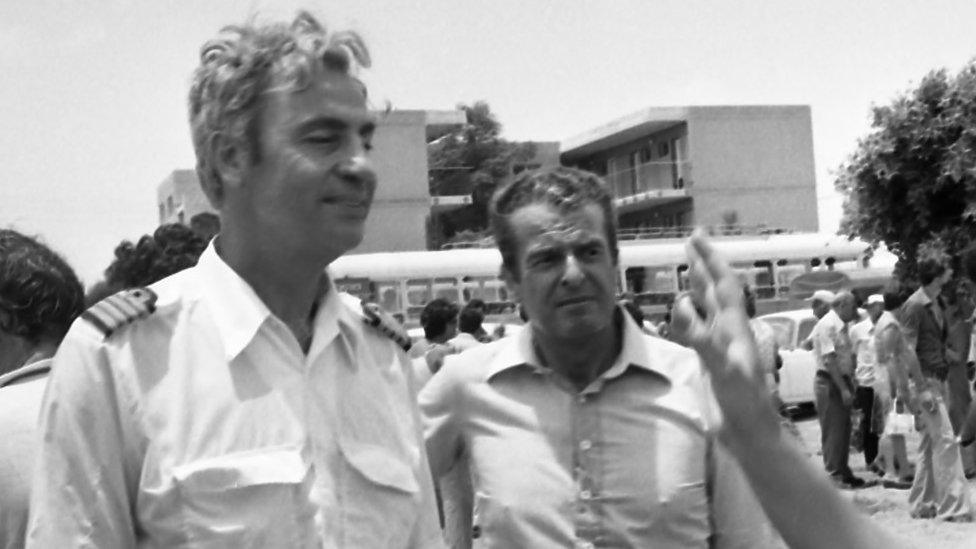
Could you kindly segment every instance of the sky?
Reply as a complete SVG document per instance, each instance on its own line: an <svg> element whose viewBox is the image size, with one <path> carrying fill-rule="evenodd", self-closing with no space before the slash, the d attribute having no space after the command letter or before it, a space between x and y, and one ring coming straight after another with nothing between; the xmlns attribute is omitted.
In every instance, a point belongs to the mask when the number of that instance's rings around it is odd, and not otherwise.
<svg viewBox="0 0 976 549"><path fill-rule="evenodd" d="M834 173L870 128L870 109L913 87L930 69L946 68L954 73L976 55L976 1L845 1L787 2L767 0L729 2L634 0L412 0L319 2L211 0L34 0L0 3L0 152L0 225L35 235L65 256L88 286L99 279L118 243L152 231L157 223L155 188L173 169L191 168L195 163L186 120L186 93L201 45L222 27L257 15L271 19L290 18L299 7L312 10L332 28L353 28L366 37L374 67L363 75L377 104L406 109L450 109L459 103L487 100L509 139L560 141L627 114L650 106L781 104L811 105L821 231L837 230L842 200L833 190Z"/></svg>

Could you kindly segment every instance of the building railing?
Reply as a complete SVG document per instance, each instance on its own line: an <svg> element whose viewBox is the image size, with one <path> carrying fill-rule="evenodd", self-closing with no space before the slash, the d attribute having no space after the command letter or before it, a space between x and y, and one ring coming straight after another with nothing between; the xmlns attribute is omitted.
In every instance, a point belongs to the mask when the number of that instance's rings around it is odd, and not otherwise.
<svg viewBox="0 0 976 549"><path fill-rule="evenodd" d="M670 238L688 238L696 228L689 226L673 226L667 227L622 228L617 231L618 240L623 241ZM708 236L761 236L777 234L791 234L795 232L793 228L771 227L763 224L755 225L745 225L736 224L732 225L716 225L702 227Z"/></svg>
<svg viewBox="0 0 976 549"><path fill-rule="evenodd" d="M617 234L618 241L629 241L674 238L688 238L697 227L687 226L665 227L625 228L618 229ZM707 235L712 237L737 236L762 236L780 234L791 234L795 232L793 228L777 227L771 227L763 224L751 225L733 224L735 225L715 225L702 227ZM440 250L482 248L494 248L497 244L492 236L471 240L450 242L441 246Z"/></svg>
<svg viewBox="0 0 976 549"><path fill-rule="evenodd" d="M612 189L615 197L622 197L635 195L644 192L656 190L676 190L683 189L690 184L691 161L683 161L661 160L663 161L651 161L608 173L605 178Z"/></svg>

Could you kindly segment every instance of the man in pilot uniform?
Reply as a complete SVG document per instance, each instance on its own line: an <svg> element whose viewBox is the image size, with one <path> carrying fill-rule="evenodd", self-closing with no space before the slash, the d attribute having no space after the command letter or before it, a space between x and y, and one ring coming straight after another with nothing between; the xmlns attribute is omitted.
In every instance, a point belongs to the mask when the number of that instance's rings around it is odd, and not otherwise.
<svg viewBox="0 0 976 549"><path fill-rule="evenodd" d="M190 92L190 119L202 188L222 219L222 230L194 267L150 286L114 295L89 310L72 327L56 357L41 417L42 443L35 472L28 545L34 547L429 547L441 544L429 469L425 458L408 358L397 343L367 322L389 327L353 298L337 292L325 269L332 261L359 244L377 182L368 154L375 123L367 108L365 88L354 71L369 64L368 50L355 32L328 33L314 17L301 12L291 23L228 27L203 47Z"/></svg>

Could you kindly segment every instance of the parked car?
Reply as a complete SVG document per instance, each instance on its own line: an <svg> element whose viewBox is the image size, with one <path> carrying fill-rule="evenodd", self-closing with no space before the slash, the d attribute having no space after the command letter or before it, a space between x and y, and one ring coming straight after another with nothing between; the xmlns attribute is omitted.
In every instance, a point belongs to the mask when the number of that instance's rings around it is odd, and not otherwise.
<svg viewBox="0 0 976 549"><path fill-rule="evenodd" d="M758 317L774 330L783 364L780 373L779 391L780 397L785 404L790 405L810 403L814 401L814 383L817 367L813 352L802 348L800 344L808 337L817 321L809 308L790 310L767 314Z"/></svg>

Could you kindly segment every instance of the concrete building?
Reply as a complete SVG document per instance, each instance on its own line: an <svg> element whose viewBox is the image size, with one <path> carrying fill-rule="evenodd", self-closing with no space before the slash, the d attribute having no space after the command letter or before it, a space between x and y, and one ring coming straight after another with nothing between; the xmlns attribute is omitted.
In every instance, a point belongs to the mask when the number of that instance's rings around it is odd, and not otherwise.
<svg viewBox="0 0 976 549"><path fill-rule="evenodd" d="M818 222L810 108L806 106L690 106L648 108L613 121L562 142L562 164L588 169L605 176L614 189L622 234L681 236L686 228L697 225L716 227L734 225L770 230L817 231Z"/></svg>
<svg viewBox="0 0 976 549"><path fill-rule="evenodd" d="M425 250L427 241L426 218L438 201L430 196L428 189L427 143L454 129L466 121L462 111L438 111L396 110L377 114L377 128L373 138L374 149L371 158L377 173L379 182L365 232L366 236L355 253L386 251ZM214 212L202 191L194 170L175 170L157 186L157 204L160 223L177 222L187 224L194 215L204 212Z"/></svg>

